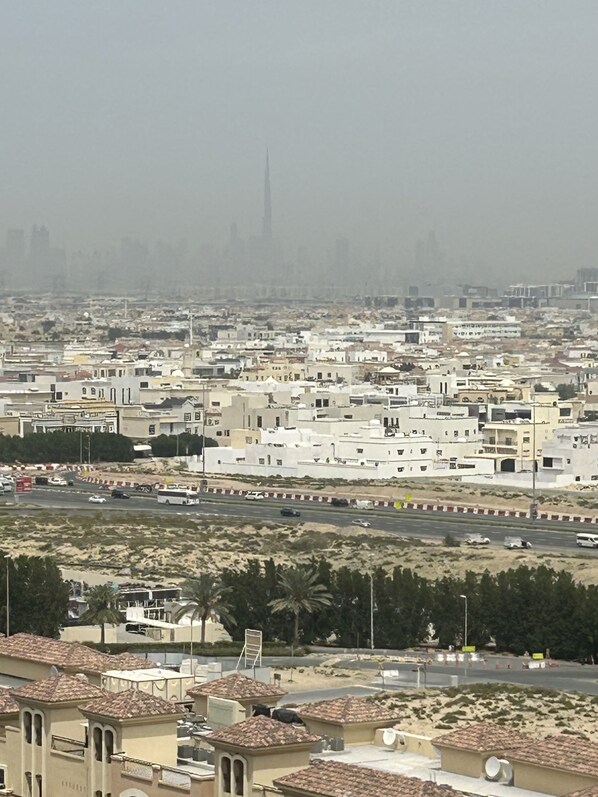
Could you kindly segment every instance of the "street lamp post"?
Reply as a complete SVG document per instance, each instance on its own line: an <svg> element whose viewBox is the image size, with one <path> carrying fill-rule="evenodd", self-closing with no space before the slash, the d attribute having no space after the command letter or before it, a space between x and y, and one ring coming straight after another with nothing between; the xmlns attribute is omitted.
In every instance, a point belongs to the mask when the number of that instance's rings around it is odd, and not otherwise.
<svg viewBox="0 0 598 797"><path fill-rule="evenodd" d="M466 594L461 594L460 598L464 600L464 642L463 644L466 648L468 644L468 600Z"/></svg>
<svg viewBox="0 0 598 797"><path fill-rule="evenodd" d="M370 646L371 650L374 650L374 591L373 568L373 564L370 573Z"/></svg>
<svg viewBox="0 0 598 797"><path fill-rule="evenodd" d="M4 556L6 563L6 637L8 638L10 635L10 578L9 563L11 556L8 554Z"/></svg>

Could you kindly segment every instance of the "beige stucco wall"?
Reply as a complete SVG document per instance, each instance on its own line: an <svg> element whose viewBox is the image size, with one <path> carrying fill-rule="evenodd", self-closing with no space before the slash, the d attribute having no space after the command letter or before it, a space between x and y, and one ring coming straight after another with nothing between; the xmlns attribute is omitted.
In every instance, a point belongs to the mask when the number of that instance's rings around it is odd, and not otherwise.
<svg viewBox="0 0 598 797"><path fill-rule="evenodd" d="M598 784L598 777L593 777L561 772L554 769L516 762L512 762L514 773L514 785L520 788L541 792L551 795L565 795Z"/></svg>
<svg viewBox="0 0 598 797"><path fill-rule="evenodd" d="M374 742L376 727L380 727L380 724L351 723L346 725L326 722L319 720L311 719L306 717L304 720L307 730L311 733L333 737L339 737L343 738L345 745L368 744Z"/></svg>
<svg viewBox="0 0 598 797"><path fill-rule="evenodd" d="M99 643L101 640L101 630L99 626L67 626L61 630L60 635L61 640L69 642L90 642ZM117 628L106 624L105 631L105 640L107 644L113 643L117 643Z"/></svg>
<svg viewBox="0 0 598 797"><path fill-rule="evenodd" d="M167 721L146 723L124 724L120 726L119 738L121 743L120 750L129 757L155 762L169 766L177 766L177 738L176 734L177 724L176 719Z"/></svg>
<svg viewBox="0 0 598 797"><path fill-rule="evenodd" d="M65 753L50 750L48 754L45 775L44 795L61 795L61 797L79 797L89 794L89 774L87 762L84 758Z"/></svg>
<svg viewBox="0 0 598 797"><path fill-rule="evenodd" d="M163 774L160 769L152 770L151 778L147 777L141 777L127 774L122 763L118 760L114 760L111 765L111 797L213 797L214 791L214 776L206 775L198 779L191 779L190 788L178 786L174 787L162 782Z"/></svg>
<svg viewBox="0 0 598 797"><path fill-rule="evenodd" d="M453 749L451 748L441 748L441 768L446 771L471 777L479 778L483 773L484 761L492 755L492 753L479 754L481 753Z"/></svg>
<svg viewBox="0 0 598 797"><path fill-rule="evenodd" d="M45 664L32 661L20 660L12 657L0 655L0 674L13 676L27 680L41 680L50 676L50 665Z"/></svg>
<svg viewBox="0 0 598 797"><path fill-rule="evenodd" d="M252 707L258 704L270 706L275 706L280 698L277 697L273 697L269 698L265 698L253 699L249 701L241 700L235 697L235 700L245 707L247 719L252 716ZM200 695L193 698L195 712L207 717L208 711L208 700L207 696Z"/></svg>
<svg viewBox="0 0 598 797"><path fill-rule="evenodd" d="M262 755L247 756L249 777L252 783L258 783L265 786L272 785L273 780L284 775L308 767L310 759L310 754L309 750L285 750Z"/></svg>
<svg viewBox="0 0 598 797"><path fill-rule="evenodd" d="M5 726L5 735L0 738L0 761L6 765L7 771L6 783L7 787L16 790L20 785L21 759L21 737L18 725L18 719L13 720L14 725L9 725Z"/></svg>

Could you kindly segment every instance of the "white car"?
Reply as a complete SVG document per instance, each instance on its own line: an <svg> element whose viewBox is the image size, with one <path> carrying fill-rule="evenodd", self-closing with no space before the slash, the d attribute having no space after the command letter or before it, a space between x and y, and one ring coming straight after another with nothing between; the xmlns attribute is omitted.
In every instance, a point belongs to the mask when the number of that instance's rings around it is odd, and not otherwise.
<svg viewBox="0 0 598 797"><path fill-rule="evenodd" d="M105 497L100 495L95 494L91 496L90 496L88 500L88 502L93 503L106 503L106 499Z"/></svg>
<svg viewBox="0 0 598 797"><path fill-rule="evenodd" d="M371 527L371 523L365 520L361 519L357 519L357 520L352 521L352 524L364 528L369 528Z"/></svg>
<svg viewBox="0 0 598 797"><path fill-rule="evenodd" d="M472 534L467 537L464 544L471 546L481 546L490 544L490 539L480 534Z"/></svg>
<svg viewBox="0 0 598 797"><path fill-rule="evenodd" d="M60 477L52 477L48 480L48 484L54 486L67 486L67 482L64 478Z"/></svg>
<svg viewBox="0 0 598 797"><path fill-rule="evenodd" d="M245 494L245 500L261 500L265 499L265 495L261 492L252 491Z"/></svg>

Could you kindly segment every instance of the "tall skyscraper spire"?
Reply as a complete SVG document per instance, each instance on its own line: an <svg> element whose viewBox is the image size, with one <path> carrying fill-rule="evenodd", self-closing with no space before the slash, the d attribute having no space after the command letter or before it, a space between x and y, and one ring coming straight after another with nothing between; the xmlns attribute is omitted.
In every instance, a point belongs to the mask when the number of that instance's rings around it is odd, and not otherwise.
<svg viewBox="0 0 598 797"><path fill-rule="evenodd" d="M267 149L266 157L264 191L264 209L262 233L263 240L272 240L272 218L271 195L270 181L269 158L269 153Z"/></svg>

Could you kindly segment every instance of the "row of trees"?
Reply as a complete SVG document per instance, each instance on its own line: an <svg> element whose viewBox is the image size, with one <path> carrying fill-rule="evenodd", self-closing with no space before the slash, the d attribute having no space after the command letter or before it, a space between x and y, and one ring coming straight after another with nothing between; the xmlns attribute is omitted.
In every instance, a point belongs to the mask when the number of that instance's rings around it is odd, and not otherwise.
<svg viewBox="0 0 598 797"><path fill-rule="evenodd" d="M71 463L89 459L93 462L131 462L134 458L134 450L132 440L120 434L98 432L88 433L55 431L46 433L30 433L23 437L0 435L0 461L4 463L38 463L42 462Z"/></svg>
<svg viewBox="0 0 598 797"><path fill-rule="evenodd" d="M577 584L568 572L556 571L544 566L533 568L524 566L494 575L467 573L464 578L447 577L433 581L425 579L410 569L397 567L390 574L379 568L373 572L375 642L377 647L399 649L419 644L428 637L431 629L442 647L462 644L464 629L464 594L468 600L468 643L481 648L494 639L498 650L516 653L549 651L553 656L566 659L598 660L598 586ZM225 569L217 579L206 574L189 582L187 592L196 608L195 617L204 622L211 615L218 614L233 636L240 639L246 627L261 628L265 639L307 644L332 639L341 646L367 646L370 634L370 574L344 567L334 571L327 561L321 560L303 568L284 568L270 560L264 563L251 560L243 570Z"/></svg>
<svg viewBox="0 0 598 797"><path fill-rule="evenodd" d="M26 556L8 557L5 552L0 551L0 625L5 635L7 628L7 605L10 611L10 634L24 632L51 637L56 637L67 616L69 597L69 586L64 581L54 559L50 557ZM7 577L9 585L9 600L7 604Z"/></svg>
<svg viewBox="0 0 598 797"><path fill-rule="evenodd" d="M203 436L189 433L182 433L179 435L168 435L162 434L150 441L153 456L160 457L173 457L178 455L182 456L201 455L203 450ZM207 448L219 446L217 442L210 438L206 438L205 443Z"/></svg>

